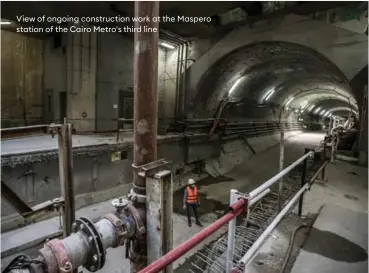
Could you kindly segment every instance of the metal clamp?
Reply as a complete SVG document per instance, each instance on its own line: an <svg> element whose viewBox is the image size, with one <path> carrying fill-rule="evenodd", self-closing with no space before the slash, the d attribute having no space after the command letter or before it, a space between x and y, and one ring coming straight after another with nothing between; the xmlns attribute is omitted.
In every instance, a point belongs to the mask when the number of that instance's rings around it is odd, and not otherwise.
<svg viewBox="0 0 369 273"><path fill-rule="evenodd" d="M128 199L132 201L132 202L139 203L146 203L146 197L147 199L146 195L143 195L135 193L133 189L131 189L130 193L128 195Z"/></svg>
<svg viewBox="0 0 369 273"><path fill-rule="evenodd" d="M146 229L142 220L137 209L134 207L130 205L129 204L126 208L127 212L131 214L135 222L136 226L136 231L135 233L137 237L141 237L145 235L146 233Z"/></svg>
<svg viewBox="0 0 369 273"><path fill-rule="evenodd" d="M117 216L112 213L108 213L103 217L111 222L115 228L116 238L116 242L113 248L124 245L125 238L127 234L127 233L124 229L123 223L122 222Z"/></svg>
<svg viewBox="0 0 369 273"><path fill-rule="evenodd" d="M72 272L73 268L64 245L62 241L58 239L54 239L49 241L45 244L45 247L49 248L53 254L56 260L59 270L63 272L68 273Z"/></svg>

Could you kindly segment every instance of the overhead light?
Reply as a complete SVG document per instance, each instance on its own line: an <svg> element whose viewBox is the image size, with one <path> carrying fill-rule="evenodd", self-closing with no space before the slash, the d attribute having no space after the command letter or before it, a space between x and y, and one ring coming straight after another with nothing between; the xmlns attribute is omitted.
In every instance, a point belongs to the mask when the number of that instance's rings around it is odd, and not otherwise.
<svg viewBox="0 0 369 273"><path fill-rule="evenodd" d="M228 93L229 95L233 93L236 88L239 84L242 78L242 77L238 79L237 79L233 85L232 86Z"/></svg>
<svg viewBox="0 0 369 273"><path fill-rule="evenodd" d="M313 105L309 107L308 110L309 112L313 110L315 106L316 105Z"/></svg>
<svg viewBox="0 0 369 273"><path fill-rule="evenodd" d="M322 107L319 107L316 109L315 110L313 113L315 114L319 112L321 108Z"/></svg>
<svg viewBox="0 0 369 273"><path fill-rule="evenodd" d="M8 20L4 19L1 19L0 21L0 25L8 25L12 24L12 22Z"/></svg>
<svg viewBox="0 0 369 273"><path fill-rule="evenodd" d="M175 49L175 46L172 45L164 42L160 42L160 44L159 45L168 49Z"/></svg>
<svg viewBox="0 0 369 273"><path fill-rule="evenodd" d="M275 91L275 89L273 88L270 90L269 90L263 99L263 101L267 101L272 95Z"/></svg>
<svg viewBox="0 0 369 273"><path fill-rule="evenodd" d="M287 106L291 103L294 98L295 97L290 97L292 98L289 98L285 105L286 106Z"/></svg>
<svg viewBox="0 0 369 273"><path fill-rule="evenodd" d="M300 111L297 109L296 108L295 113L298 113Z"/></svg>
<svg viewBox="0 0 369 273"><path fill-rule="evenodd" d="M307 100L301 104L301 108L304 109L305 105L306 107L308 102Z"/></svg>
<svg viewBox="0 0 369 273"><path fill-rule="evenodd" d="M320 113L320 115L323 115L325 112L325 110L322 110Z"/></svg>

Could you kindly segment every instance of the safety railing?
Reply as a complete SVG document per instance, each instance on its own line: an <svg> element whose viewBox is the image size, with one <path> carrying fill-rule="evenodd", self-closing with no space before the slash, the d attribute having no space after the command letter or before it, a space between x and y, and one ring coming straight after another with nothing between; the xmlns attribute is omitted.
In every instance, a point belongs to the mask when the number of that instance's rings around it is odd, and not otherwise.
<svg viewBox="0 0 369 273"><path fill-rule="evenodd" d="M241 193L236 190L231 190L230 201L230 211L224 216L197 234L139 272L140 273L155 273L161 271L184 255L191 249L198 245L204 240L226 225L228 223L228 233L210 245L204 246L202 250L197 252L192 259L188 259L186 266L187 271L192 273L205 272L209 273L214 272L238 273L242 272L260 248L263 243L272 230L276 227L286 214L295 204L299 200L298 212L301 217L301 214L304 194L311 186L321 172L323 180L325 168L330 159L331 155L326 155L326 141L314 150L305 149L305 154L286 168L281 172L274 176L254 190L247 194ZM318 169L311 169L315 172L311 178L307 179L309 160L313 160L313 155L322 150L324 162ZM277 183L282 178L294 171L298 166L302 166L299 170L300 183L289 183L285 181L281 193ZM277 203L281 201L285 206L279 212ZM245 218L236 220L237 216L241 216ZM236 222L242 223L236 226Z"/></svg>
<svg viewBox="0 0 369 273"><path fill-rule="evenodd" d="M214 131L211 132L218 133L225 137L229 137L242 134L248 136L257 136L269 134L275 134L280 132L281 128L281 124L276 121L252 121L234 122L230 122L225 119L220 119L218 125ZM178 132L182 132L192 134L208 134L214 119L195 119L189 120L177 121L175 130ZM292 131L296 131L304 129L300 122L285 122L284 130L287 132Z"/></svg>
<svg viewBox="0 0 369 273"><path fill-rule="evenodd" d="M34 125L26 126L15 127L1 128L0 131L2 139L13 137L17 137L21 136L39 134L47 134L49 125L47 124L42 124L38 125Z"/></svg>

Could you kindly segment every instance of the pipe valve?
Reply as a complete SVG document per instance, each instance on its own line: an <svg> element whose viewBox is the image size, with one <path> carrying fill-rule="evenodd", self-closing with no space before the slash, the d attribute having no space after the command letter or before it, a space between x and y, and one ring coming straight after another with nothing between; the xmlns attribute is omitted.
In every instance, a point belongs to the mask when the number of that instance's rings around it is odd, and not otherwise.
<svg viewBox="0 0 369 273"><path fill-rule="evenodd" d="M123 199L123 197L118 197L120 198L113 199L111 203L116 209L117 214L118 213L121 213L123 209L127 207L128 205L128 201L127 199Z"/></svg>

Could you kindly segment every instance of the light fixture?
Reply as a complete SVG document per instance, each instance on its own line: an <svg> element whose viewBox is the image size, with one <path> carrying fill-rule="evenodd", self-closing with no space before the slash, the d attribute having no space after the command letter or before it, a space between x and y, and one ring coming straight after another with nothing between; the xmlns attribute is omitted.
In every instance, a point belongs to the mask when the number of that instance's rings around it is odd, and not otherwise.
<svg viewBox="0 0 369 273"><path fill-rule="evenodd" d="M1 19L0 21L0 25L8 25L12 24L12 22L8 20L4 19Z"/></svg>
<svg viewBox="0 0 369 273"><path fill-rule="evenodd" d="M292 97L288 99L285 105L286 106L287 106L291 103L294 98L295 97Z"/></svg>
<svg viewBox="0 0 369 273"><path fill-rule="evenodd" d="M268 91L262 100L265 101L267 101L272 95L275 91L275 90L273 87L272 89Z"/></svg>
<svg viewBox="0 0 369 273"><path fill-rule="evenodd" d="M311 105L308 109L309 112L313 110L315 106L316 105Z"/></svg>
<svg viewBox="0 0 369 273"><path fill-rule="evenodd" d="M295 113L298 113L300 111L297 109L295 109Z"/></svg>
<svg viewBox="0 0 369 273"><path fill-rule="evenodd" d="M325 110L322 110L320 113L320 115L323 115L325 112Z"/></svg>
<svg viewBox="0 0 369 273"><path fill-rule="evenodd" d="M319 107L316 109L315 109L313 113L316 114L320 111L321 108Z"/></svg>
<svg viewBox="0 0 369 273"><path fill-rule="evenodd" d="M305 105L306 107L308 102L307 100L303 102L300 107L303 109L304 109Z"/></svg>
<svg viewBox="0 0 369 273"><path fill-rule="evenodd" d="M232 86L228 93L229 95L232 94L241 81L242 77L238 79L237 79Z"/></svg>
<svg viewBox="0 0 369 273"><path fill-rule="evenodd" d="M175 49L175 46L172 45L164 42L160 42L159 45L168 49Z"/></svg>

